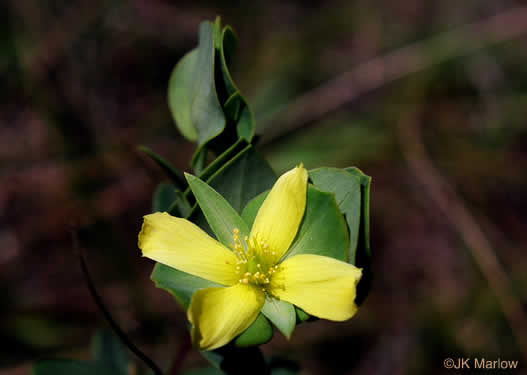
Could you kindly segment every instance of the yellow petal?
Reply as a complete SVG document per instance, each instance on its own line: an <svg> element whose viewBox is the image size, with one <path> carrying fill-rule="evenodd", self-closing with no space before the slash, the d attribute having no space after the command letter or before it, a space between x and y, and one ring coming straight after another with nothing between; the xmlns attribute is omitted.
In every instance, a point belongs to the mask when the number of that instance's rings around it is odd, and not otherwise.
<svg viewBox="0 0 527 375"><path fill-rule="evenodd" d="M356 286L362 275L361 269L347 263L328 257L316 255L302 254L287 259L279 265L279 270L271 277L270 292L277 297L298 306L310 314L321 318L338 321L343 321L352 317L358 309L354 301L356 294Z"/></svg>
<svg viewBox="0 0 527 375"><path fill-rule="evenodd" d="M259 242L267 242L270 253L275 252L272 260L277 261L286 253L295 237L302 219L305 211L307 182L308 177L307 170L301 165L282 175L274 185L269 194L260 208L254 222L249 239Z"/></svg>
<svg viewBox="0 0 527 375"><path fill-rule="evenodd" d="M265 301L265 295L260 289L252 285L239 283L233 286L224 288L210 288L199 290L193 294L188 313L188 319L193 324L192 333L193 344L201 350L212 350L225 345L248 328L256 319Z"/></svg>
<svg viewBox="0 0 527 375"><path fill-rule="evenodd" d="M231 251L209 236L197 226L185 219L174 217L166 213L156 213L144 216L144 222L139 237L138 246L146 257L184 272L224 285L232 285L238 282L236 271L236 257Z"/></svg>

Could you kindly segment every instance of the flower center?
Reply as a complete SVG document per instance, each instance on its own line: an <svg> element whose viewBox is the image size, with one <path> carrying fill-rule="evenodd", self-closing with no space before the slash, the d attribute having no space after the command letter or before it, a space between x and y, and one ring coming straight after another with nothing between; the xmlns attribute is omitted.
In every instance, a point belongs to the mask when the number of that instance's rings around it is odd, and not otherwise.
<svg viewBox="0 0 527 375"><path fill-rule="evenodd" d="M258 240L257 234L250 239L246 236L243 238L240 237L239 228L233 229L233 239L234 243L231 246L237 259L236 266L236 271L239 276L239 283L258 285L265 292L271 278L272 274L276 272L279 267L274 264L275 252L270 250L266 241Z"/></svg>

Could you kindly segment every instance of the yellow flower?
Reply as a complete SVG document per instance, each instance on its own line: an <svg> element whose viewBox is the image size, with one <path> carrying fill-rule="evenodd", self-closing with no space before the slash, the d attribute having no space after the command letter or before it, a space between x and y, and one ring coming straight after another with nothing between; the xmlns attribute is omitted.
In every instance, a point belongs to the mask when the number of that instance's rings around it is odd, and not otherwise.
<svg viewBox="0 0 527 375"><path fill-rule="evenodd" d="M238 228L233 228L233 242L231 250L209 236L196 225L185 219L173 217L166 213L156 213L145 216L138 242L144 256L187 273L212 281L225 286L198 290L193 294L188 311L188 318L193 326L192 332L193 342L202 350L210 350L223 346L246 330L256 319L267 298L277 298L298 306L310 314L322 318L341 322L352 317L357 309L355 302L356 286L361 276L361 270L348 263L320 255L300 254L281 261L293 242L305 212L308 174L303 167L299 166L282 175L275 184L259 210L249 235L243 238Z"/></svg>

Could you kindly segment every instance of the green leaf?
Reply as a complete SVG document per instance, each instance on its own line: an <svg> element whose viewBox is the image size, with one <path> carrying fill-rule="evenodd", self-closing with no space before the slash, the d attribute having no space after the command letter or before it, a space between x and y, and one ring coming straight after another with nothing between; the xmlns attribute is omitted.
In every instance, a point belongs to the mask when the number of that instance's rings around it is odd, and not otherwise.
<svg viewBox="0 0 527 375"><path fill-rule="evenodd" d="M235 346L240 347L247 347L259 345L266 343L271 340L273 334L273 330L271 325L267 319L264 315L260 313L257 318L250 327L234 340Z"/></svg>
<svg viewBox="0 0 527 375"><path fill-rule="evenodd" d="M197 131L199 147L192 161L194 167L197 155L202 155L203 150L210 141L220 135L225 128L226 122L222 107L218 99L215 82L215 57L214 34L214 26L211 22L205 21L200 24L198 54L193 77L193 82L191 94L191 121Z"/></svg>
<svg viewBox="0 0 527 375"><path fill-rule="evenodd" d="M213 175L222 167L248 146L247 142L243 139L239 139L239 140L219 156L203 170L199 173L199 178L205 181L210 180L211 176ZM176 201L167 211L167 212L178 217L180 212ZM190 187L185 191L184 196L187 197L190 192ZM185 215L187 216L191 213L189 212Z"/></svg>
<svg viewBox="0 0 527 375"><path fill-rule="evenodd" d="M174 120L178 128L184 137L191 141L196 141L198 137L197 131L192 121L192 93L194 74L197 65L198 57L198 49L196 48L186 54L176 65L170 77L168 91L168 103Z"/></svg>
<svg viewBox="0 0 527 375"><path fill-rule="evenodd" d="M369 257L371 256L370 239L370 200L371 178L355 167L350 167L345 169L347 172L360 178L361 189L362 203L362 211L359 235L358 247L363 249L363 252Z"/></svg>
<svg viewBox="0 0 527 375"><path fill-rule="evenodd" d="M145 153L155 161L164 171L167 175L180 190L184 190L187 186L185 179L182 172L178 170L178 169L165 159L153 151L149 148L145 146L139 146L137 149Z"/></svg>
<svg viewBox="0 0 527 375"><path fill-rule="evenodd" d="M244 138L250 143L254 135L254 117L246 101L232 79L228 66L237 46L237 38L234 32L230 26L226 26L223 30L222 35L222 39L220 52L221 62L221 69L225 88L229 98L224 105L225 114L230 123L236 124L237 137Z"/></svg>
<svg viewBox="0 0 527 375"><path fill-rule="evenodd" d="M361 218L355 260L355 264L363 270L362 278L357 287L357 292L356 303L360 305L366 298L371 288L373 280L373 276L371 264L370 231L370 198L371 178L355 167L345 169L350 173L360 178L361 184L361 191L362 203Z"/></svg>
<svg viewBox="0 0 527 375"><path fill-rule="evenodd" d="M296 317L295 310L294 306L290 303L271 297L267 297L261 312L289 339L296 325Z"/></svg>
<svg viewBox="0 0 527 375"><path fill-rule="evenodd" d="M355 167L351 167L343 170L334 168L321 168L309 171L310 178L316 186L322 190L334 193L338 202L339 208L345 216L347 222L350 235L350 255L349 262L363 269L363 275L357 287L357 292L356 303L361 304L368 294L372 284L371 253L369 235L369 203L371 178Z"/></svg>
<svg viewBox="0 0 527 375"><path fill-rule="evenodd" d="M232 28L229 26L225 26L221 34L220 56L221 62L221 69L222 75L228 95L231 96L239 91L232 78L228 67L232 60L238 45L238 39Z"/></svg>
<svg viewBox="0 0 527 375"><path fill-rule="evenodd" d="M255 129L254 120L254 116L252 112L249 108L247 104L241 107L240 114L236 121L238 122L236 126L238 136L247 140L251 141L254 135L254 127Z"/></svg>
<svg viewBox="0 0 527 375"><path fill-rule="evenodd" d="M198 47L184 56L176 66L170 78L168 94L169 105L173 116L180 130L186 138L198 142L198 147L192 159L192 168L198 176L205 167L209 149L220 155L230 145L240 138L250 142L254 135L254 120L251 110L232 79L228 66L237 47L237 38L230 26L222 29L219 18L213 23L207 21L200 23L199 40Z"/></svg>
<svg viewBox="0 0 527 375"><path fill-rule="evenodd" d="M309 183L307 191L306 210L297 234L289 250L286 254L283 259L299 254L317 254L332 257L340 260L347 261L348 255L349 238L346 223L341 213L338 208L333 194L321 191ZM246 206L243 211L242 216L246 222L251 226L254 221L256 215L268 192L266 192L252 199Z"/></svg>
<svg viewBox="0 0 527 375"><path fill-rule="evenodd" d="M196 276L191 275L162 264L161 263L157 263L154 268L151 277L157 287L165 290L174 296L185 309L188 309L192 296L196 290L212 287L221 287L222 285L213 282Z"/></svg>
<svg viewBox="0 0 527 375"><path fill-rule="evenodd" d="M253 115L244 99L239 92L235 92L226 102L224 106L225 114L229 122L236 124L236 130L239 137L250 142L254 134L254 122Z"/></svg>
<svg viewBox="0 0 527 375"><path fill-rule="evenodd" d="M270 191L265 191L254 198L248 202L242 212L242 217L249 227L250 225L251 229L255 220L260 207L263 203Z"/></svg>
<svg viewBox="0 0 527 375"><path fill-rule="evenodd" d="M32 369L32 375L91 375L95 374L100 375L116 375L114 369L105 367L93 362L64 359L60 359L58 360L42 360L35 363Z"/></svg>
<svg viewBox="0 0 527 375"><path fill-rule="evenodd" d="M211 228L220 242L229 247L233 240L233 228L239 228L241 237L249 235L249 229L246 223L225 199L210 186L198 178L189 174L184 174L194 195Z"/></svg>
<svg viewBox="0 0 527 375"><path fill-rule="evenodd" d="M319 168L314 170L309 171L309 176L314 185L322 191L333 193L337 202L338 207L345 217L348 227L350 239L349 256L349 262L355 265L355 256L358 242L361 213L361 185L360 178L344 170L335 168Z"/></svg>
<svg viewBox="0 0 527 375"><path fill-rule="evenodd" d="M314 254L326 256L345 261L348 261L348 256L349 240L347 227L343 216L337 206L334 195L330 193L323 192L311 185L308 185L306 206L306 210L297 235L285 257L288 258L298 254Z"/></svg>
<svg viewBox="0 0 527 375"><path fill-rule="evenodd" d="M99 330L95 335L92 342L92 350L95 361L102 366L113 369L116 374L127 375L128 373L129 358L127 349L111 331L105 330Z"/></svg>
<svg viewBox="0 0 527 375"><path fill-rule="evenodd" d="M249 145L237 155L213 174L206 182L226 199L235 210L240 213L247 203L257 195L271 188L276 180L274 173L269 165L253 147Z"/></svg>

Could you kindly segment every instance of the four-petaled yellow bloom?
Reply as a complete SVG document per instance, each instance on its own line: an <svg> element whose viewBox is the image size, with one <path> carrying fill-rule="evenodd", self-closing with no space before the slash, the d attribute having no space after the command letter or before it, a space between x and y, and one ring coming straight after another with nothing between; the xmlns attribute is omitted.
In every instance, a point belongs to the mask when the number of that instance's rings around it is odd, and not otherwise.
<svg viewBox="0 0 527 375"><path fill-rule="evenodd" d="M298 254L282 261L295 237L305 212L308 174L303 167L299 166L281 176L275 184L259 210L249 236L241 238L238 228L233 228L233 242L231 250L209 236L196 225L185 219L173 217L166 213L156 213L144 216L144 223L139 238L139 244L144 256L187 273L221 284L226 287L200 289L193 294L188 312L188 318L192 325L193 342L202 350L211 350L225 345L248 328L254 322L263 306L266 298L278 298L298 306L311 315L330 320L343 321L352 317L357 309L355 302L356 286L361 276L361 270L350 264L329 257L307 254Z"/></svg>

